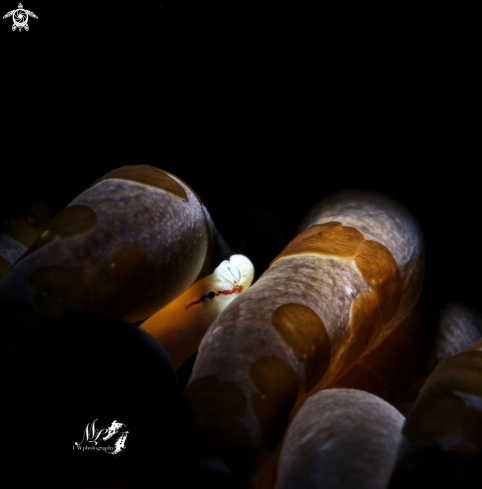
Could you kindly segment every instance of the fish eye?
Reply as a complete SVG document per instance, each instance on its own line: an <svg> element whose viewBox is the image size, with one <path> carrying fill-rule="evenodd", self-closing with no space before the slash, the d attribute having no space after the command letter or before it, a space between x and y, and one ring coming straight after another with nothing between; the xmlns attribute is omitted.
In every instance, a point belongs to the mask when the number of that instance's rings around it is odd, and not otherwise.
<svg viewBox="0 0 482 489"><path fill-rule="evenodd" d="M212 299L214 298L216 294L214 293L216 292L213 291L209 292L208 297Z"/></svg>

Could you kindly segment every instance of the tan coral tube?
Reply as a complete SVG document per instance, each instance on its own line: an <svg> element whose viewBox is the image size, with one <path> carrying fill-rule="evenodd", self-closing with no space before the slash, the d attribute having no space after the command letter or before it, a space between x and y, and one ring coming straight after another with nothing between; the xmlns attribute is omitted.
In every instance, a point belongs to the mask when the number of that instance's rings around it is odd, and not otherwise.
<svg viewBox="0 0 482 489"><path fill-rule="evenodd" d="M396 452L401 436L401 431L405 418L391 405L374 395L356 389L326 389L309 397L301 407L291 423L283 443L278 470L276 489L385 489L395 461Z"/></svg>
<svg viewBox="0 0 482 489"><path fill-rule="evenodd" d="M306 224L304 231L294 239L272 263L270 267L250 289L225 309L209 329L202 341L189 384L184 393L201 439L200 450L204 456L221 459L239 478L250 479L268 451L273 449L281 438L292 409L313 391L327 386L346 372L363 355L378 345L412 310L420 295L424 266L423 244L420 229L410 214L390 198L367 192L356 191L337 194L326 200Z"/></svg>
<svg viewBox="0 0 482 489"><path fill-rule="evenodd" d="M119 168L105 175L76 197L50 224L0 283L0 300L17 301L34 310L44 319L53 319L74 311L87 310L112 315L134 322L145 319L174 300L195 282L212 273L223 259L229 258L229 250L216 230L207 210L198 197L189 186L173 175L154 167L143 165L133 165Z"/></svg>
<svg viewBox="0 0 482 489"><path fill-rule="evenodd" d="M482 316L476 311L460 303L450 301L444 307L440 314L435 339L435 345L438 363L445 360L467 348L482 338Z"/></svg>

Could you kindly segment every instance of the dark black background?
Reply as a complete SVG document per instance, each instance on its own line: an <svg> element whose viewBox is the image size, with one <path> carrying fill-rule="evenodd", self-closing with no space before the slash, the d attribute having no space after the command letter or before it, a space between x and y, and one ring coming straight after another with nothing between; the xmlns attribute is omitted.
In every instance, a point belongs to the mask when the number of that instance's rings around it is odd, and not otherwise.
<svg viewBox="0 0 482 489"><path fill-rule="evenodd" d="M188 183L203 199L221 233L236 250L247 254L256 265L257 278L297 231L297 226L310 206L331 192L355 186L391 194L413 212L426 235L427 267L422 299L434 318L445 301L453 298L479 310L479 277L482 272L479 248L479 212L480 116L474 12L442 8L422 10L400 4L389 7L341 4L337 7L300 7L288 2L158 2L53 4L30 0L23 5L40 18L29 20L30 31L11 32L11 19L1 20L2 110L0 190L2 215L7 218L13 207L30 196L44 197L56 214L76 195L104 173L126 164L152 164L173 173ZM1 2L4 12L17 7L15 2Z"/></svg>

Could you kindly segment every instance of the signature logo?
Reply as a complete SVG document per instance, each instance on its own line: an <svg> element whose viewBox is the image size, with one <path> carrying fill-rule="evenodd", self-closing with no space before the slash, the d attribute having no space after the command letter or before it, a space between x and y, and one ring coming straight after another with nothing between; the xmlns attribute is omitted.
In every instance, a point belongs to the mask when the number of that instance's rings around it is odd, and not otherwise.
<svg viewBox="0 0 482 489"><path fill-rule="evenodd" d="M18 28L20 33L23 27L27 31L29 30L28 21L28 17L38 18L34 13L28 10L23 9L23 5L19 2L18 8L9 12L3 16L3 19L7 18L12 16L13 21L12 30L14 31Z"/></svg>
<svg viewBox="0 0 482 489"><path fill-rule="evenodd" d="M104 451L109 454L116 456L123 452L126 448L125 444L129 431L127 431L127 426L114 420L109 428L105 428L101 430L95 428L95 423L97 420L96 418L92 423L88 423L85 428L81 442L75 442L73 448L75 450L89 450ZM110 439L116 435L114 446L108 446L102 443ZM107 436L101 438L102 434Z"/></svg>

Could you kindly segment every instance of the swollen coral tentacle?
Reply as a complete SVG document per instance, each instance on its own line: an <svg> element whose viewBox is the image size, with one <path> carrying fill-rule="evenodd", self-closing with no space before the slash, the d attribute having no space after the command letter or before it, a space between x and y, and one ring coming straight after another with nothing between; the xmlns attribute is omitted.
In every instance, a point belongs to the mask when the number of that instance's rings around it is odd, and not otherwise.
<svg viewBox="0 0 482 489"><path fill-rule="evenodd" d="M276 481L276 489L315 489L321 487L328 489L385 489L394 463L402 428L405 418L391 405L370 393L353 389L326 389L309 397L301 407L292 421L283 442Z"/></svg>
<svg viewBox="0 0 482 489"><path fill-rule="evenodd" d="M460 303L449 301L440 313L435 339L435 344L437 359L439 363L464 350L477 341L482 338L482 316L476 311Z"/></svg>
<svg viewBox="0 0 482 489"><path fill-rule="evenodd" d="M329 198L297 237L292 240L255 284L220 314L202 340L189 384L183 394L192 412L195 423L209 456L217 456L239 477L249 481L265 456L279 443L292 412L313 392L329 385L350 369L357 360L373 349L411 312L420 295L424 266L424 250L421 231L410 213L388 197L366 192L345 192Z"/></svg>
<svg viewBox="0 0 482 489"><path fill-rule="evenodd" d="M57 215L0 283L0 300L18 303L43 320L51 320L76 311L86 310L119 317L132 322L138 322L145 319L174 300L201 277L211 274L218 263L229 256L227 246L219 235L198 196L180 179L157 168L145 165L123 166L108 173L74 198L67 208ZM23 327L27 329L37 327L37 322Z"/></svg>

